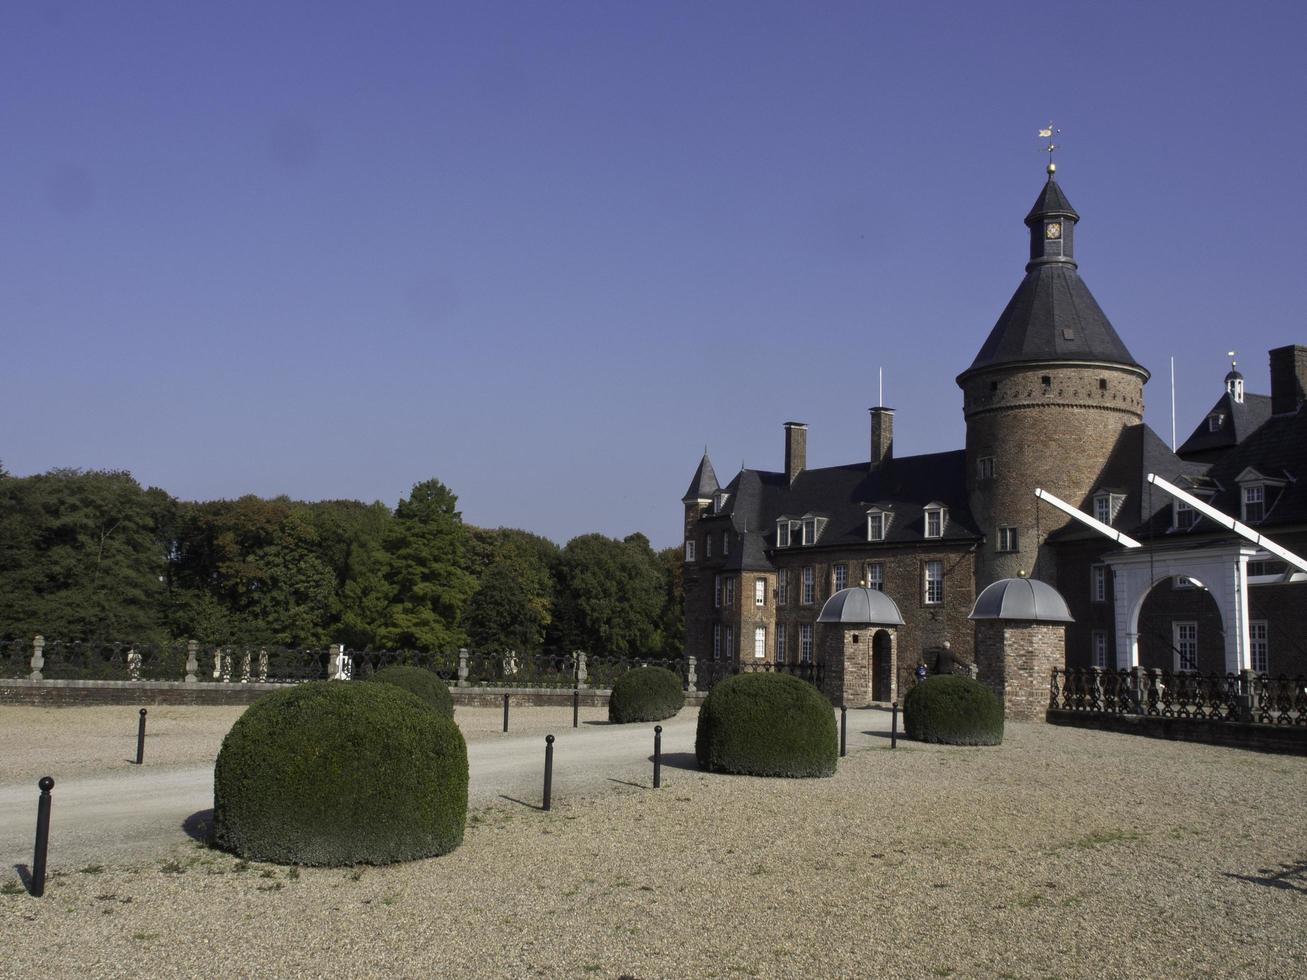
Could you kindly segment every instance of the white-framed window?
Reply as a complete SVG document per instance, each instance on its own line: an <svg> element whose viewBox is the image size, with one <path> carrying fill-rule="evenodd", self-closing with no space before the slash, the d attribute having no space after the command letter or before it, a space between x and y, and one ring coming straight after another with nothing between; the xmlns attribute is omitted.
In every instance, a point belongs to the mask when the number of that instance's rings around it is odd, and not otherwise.
<svg viewBox="0 0 1307 980"><path fill-rule="evenodd" d="M1265 488L1261 485L1249 485L1242 488L1242 505L1243 521L1247 523L1259 523L1265 518Z"/></svg>
<svg viewBox="0 0 1307 980"><path fill-rule="evenodd" d="M782 569L778 571L777 580L778 584L777 593L777 601L779 605L786 605L788 601L788 570Z"/></svg>
<svg viewBox="0 0 1307 980"><path fill-rule="evenodd" d="M924 563L924 603L930 605L943 603L943 561L932 560Z"/></svg>
<svg viewBox="0 0 1307 980"><path fill-rule="evenodd" d="M754 603L756 607L761 607L765 606L766 592L766 578L755 578L754 597Z"/></svg>
<svg viewBox="0 0 1307 980"><path fill-rule="evenodd" d="M735 584L736 580L734 576L728 576L725 580L725 605L728 607L733 607L735 603Z"/></svg>
<svg viewBox="0 0 1307 980"><path fill-rule="evenodd" d="M1269 639L1268 622L1264 620L1252 620L1249 624L1251 668L1254 672L1261 674L1269 674Z"/></svg>
<svg viewBox="0 0 1307 980"><path fill-rule="evenodd" d="M713 558L713 536L711 532L707 532L705 535L705 558Z"/></svg>
<svg viewBox="0 0 1307 980"><path fill-rule="evenodd" d="M791 542L790 539L790 521L783 519L777 521L776 528L776 545L778 548L789 547Z"/></svg>
<svg viewBox="0 0 1307 980"><path fill-rule="evenodd" d="M888 530L889 516L886 512L879 510L868 511L867 520L867 541L884 541Z"/></svg>
<svg viewBox="0 0 1307 980"><path fill-rule="evenodd" d="M1176 499L1173 503L1173 527L1178 530L1188 530L1196 524L1198 519L1198 513L1191 505L1184 501Z"/></svg>
<svg viewBox="0 0 1307 980"><path fill-rule="evenodd" d="M1107 602L1107 566L1102 564L1096 564L1091 567L1091 600L1095 602Z"/></svg>
<svg viewBox="0 0 1307 980"><path fill-rule="evenodd" d="M762 625L755 626L754 645L754 659L765 659L767 643L766 642L766 627Z"/></svg>
<svg viewBox="0 0 1307 980"><path fill-rule="evenodd" d="M1217 412L1213 412L1208 416L1207 421L1209 432L1217 432L1221 431L1224 417L1223 413Z"/></svg>
<svg viewBox="0 0 1307 980"><path fill-rule="evenodd" d="M713 647L712 652L713 660L720 660L721 656L721 624L713 624Z"/></svg>
<svg viewBox="0 0 1307 980"><path fill-rule="evenodd" d="M728 660L733 661L737 660L736 653L736 649L734 643L734 630L732 625L726 625L725 630L725 653Z"/></svg>
<svg viewBox="0 0 1307 980"><path fill-rule="evenodd" d="M724 510L729 499L729 494L723 491L719 491L714 494L713 503L713 513L720 513Z"/></svg>
<svg viewBox="0 0 1307 980"><path fill-rule="evenodd" d="M1018 528L1011 526L1000 526L998 529L998 535L997 550L1001 552L1015 552L1019 550L1018 539Z"/></svg>
<svg viewBox="0 0 1307 980"><path fill-rule="evenodd" d="M802 582L801 603L805 605L809 605L813 603L815 598L815 578L813 566L805 566L802 571Z"/></svg>
<svg viewBox="0 0 1307 980"><path fill-rule="evenodd" d="M848 579L848 567L846 563L838 563L833 565L833 591L839 591L847 587Z"/></svg>
<svg viewBox="0 0 1307 980"><path fill-rule="evenodd" d="M722 533L722 556L729 555L730 540L728 531L724 530Z"/></svg>
<svg viewBox="0 0 1307 980"><path fill-rule="evenodd" d="M807 518L802 521L802 536L801 540L803 545L811 545L815 543L817 536L817 523L815 518Z"/></svg>
<svg viewBox="0 0 1307 980"><path fill-rule="evenodd" d="M718 574L714 576L714 606L719 609L722 605L722 597L723 593L722 582L722 576Z"/></svg>
<svg viewBox="0 0 1307 980"><path fill-rule="evenodd" d="M994 474L994 466L995 460L993 456L985 456L977 458L977 478L980 480L988 480L993 478Z"/></svg>
<svg viewBox="0 0 1307 980"><path fill-rule="evenodd" d="M811 663L813 650L813 628L811 624L804 623L799 625L800 635L800 663Z"/></svg>
<svg viewBox="0 0 1307 980"><path fill-rule="evenodd" d="M775 662L779 664L786 662L787 652L786 646L787 634L787 629L785 624L779 623L776 626L775 639Z"/></svg>
<svg viewBox="0 0 1307 980"><path fill-rule="evenodd" d="M1107 668L1107 632L1103 630L1092 630L1091 638L1092 667Z"/></svg>
<svg viewBox="0 0 1307 980"><path fill-rule="evenodd" d="M1192 621L1178 621L1173 623L1173 644L1175 652L1175 666L1177 671L1197 671L1198 664L1197 623Z"/></svg>
<svg viewBox="0 0 1307 980"><path fill-rule="evenodd" d="M695 540L689 538L685 543L685 562L694 562L696 558Z"/></svg>
<svg viewBox="0 0 1307 980"><path fill-rule="evenodd" d="M1093 515L1095 519L1105 524L1111 524L1125 498L1123 494L1103 492L1093 496Z"/></svg>
<svg viewBox="0 0 1307 980"><path fill-rule="evenodd" d="M884 563L880 561L867 562L865 567L867 587L873 589L880 591L884 591Z"/></svg>
<svg viewBox="0 0 1307 980"><path fill-rule="evenodd" d="M947 522L947 511L941 507L927 507L924 512L925 517L924 536L928 538L937 538L942 537L944 528Z"/></svg>

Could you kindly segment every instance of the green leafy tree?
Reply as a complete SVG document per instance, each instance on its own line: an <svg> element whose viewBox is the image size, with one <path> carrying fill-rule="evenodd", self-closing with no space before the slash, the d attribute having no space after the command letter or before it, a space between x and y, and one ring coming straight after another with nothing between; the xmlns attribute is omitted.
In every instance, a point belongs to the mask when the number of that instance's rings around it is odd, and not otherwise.
<svg viewBox="0 0 1307 980"><path fill-rule="evenodd" d="M400 501L385 539L385 581L393 591L384 626L378 633L382 646L436 651L450 649L466 643L466 635L458 624L466 603L476 589L476 579L462 567L466 531L456 507L457 497L437 479L415 485L409 497Z"/></svg>
<svg viewBox="0 0 1307 980"><path fill-rule="evenodd" d="M540 649L552 620L555 594L555 571L559 558L559 548L546 538L522 530L468 528L467 569L477 577L478 587L468 604L463 623L471 645L482 650L533 652Z"/></svg>
<svg viewBox="0 0 1307 980"><path fill-rule="evenodd" d="M644 535L636 533L620 541L594 533L575 538L563 548L559 569L559 589L557 642L566 649L579 649L594 653L622 655L654 654L662 651L663 641L659 618L663 608L665 591L658 561Z"/></svg>

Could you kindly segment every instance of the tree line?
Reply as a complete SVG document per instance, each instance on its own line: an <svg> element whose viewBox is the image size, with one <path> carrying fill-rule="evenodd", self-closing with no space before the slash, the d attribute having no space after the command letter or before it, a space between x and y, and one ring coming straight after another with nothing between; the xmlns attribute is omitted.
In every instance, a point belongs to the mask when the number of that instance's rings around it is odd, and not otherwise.
<svg viewBox="0 0 1307 980"><path fill-rule="evenodd" d="M454 493L435 478L418 484L394 507L349 500L310 502L247 495L235 500L179 501L158 488L144 488L127 472L60 469L28 477L11 477L0 465L0 639L28 638L39 633L51 639L149 642L182 639L221 643L316 647L338 642L351 648L447 651L463 646L488 651L584 650L597 654L680 657L684 638L679 553L674 547L656 553L640 532L618 540L595 533L576 537L562 547L527 530L478 528L463 522Z"/></svg>

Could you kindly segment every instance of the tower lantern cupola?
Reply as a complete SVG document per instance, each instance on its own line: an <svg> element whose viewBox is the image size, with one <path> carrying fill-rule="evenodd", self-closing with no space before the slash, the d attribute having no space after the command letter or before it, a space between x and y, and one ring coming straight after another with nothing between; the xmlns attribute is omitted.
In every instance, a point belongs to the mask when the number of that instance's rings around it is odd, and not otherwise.
<svg viewBox="0 0 1307 980"><path fill-rule="evenodd" d="M1065 263L1075 267L1073 246L1074 240L1074 227L1080 216L1074 209L1056 181L1053 165L1049 164L1047 183L1024 221L1030 230L1030 261L1026 271L1037 265L1048 263Z"/></svg>

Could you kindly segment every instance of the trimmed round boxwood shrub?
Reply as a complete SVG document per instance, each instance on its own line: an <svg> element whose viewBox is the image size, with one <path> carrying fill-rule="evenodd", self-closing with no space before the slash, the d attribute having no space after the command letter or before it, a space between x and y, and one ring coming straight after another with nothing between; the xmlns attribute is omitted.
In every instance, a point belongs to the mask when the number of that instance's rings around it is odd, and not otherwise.
<svg viewBox="0 0 1307 980"><path fill-rule="evenodd" d="M454 704L449 688L441 678L432 671L412 666L392 665L378 671L368 680L375 682L390 684L400 687L414 694L446 717L452 717L454 713Z"/></svg>
<svg viewBox="0 0 1307 980"><path fill-rule="evenodd" d="M409 692L390 684L324 681L307 683L259 698L235 723L222 744L214 772L214 840L217 845L251 860L312 865L382 864L449 853L462 842L466 820L468 781L467 745L457 726Z"/></svg>
<svg viewBox="0 0 1307 980"><path fill-rule="evenodd" d="M714 686L700 709L696 739L696 754L700 769L760 776L811 777L832 775L836 769L838 750L835 716L830 703L813 685L787 674L749 673L734 676Z"/></svg>
<svg viewBox="0 0 1307 980"><path fill-rule="evenodd" d="M1002 743L1004 720L1003 706L990 689L972 678L952 675L941 675L931 677L913 687L904 700L904 731L909 738L921 741L959 745L994 745Z"/></svg>
<svg viewBox="0 0 1307 980"><path fill-rule="evenodd" d="M682 709L685 700L680 677L669 669L653 666L633 668L619 676L613 683L609 704L609 722L620 723L660 721L674 716Z"/></svg>

